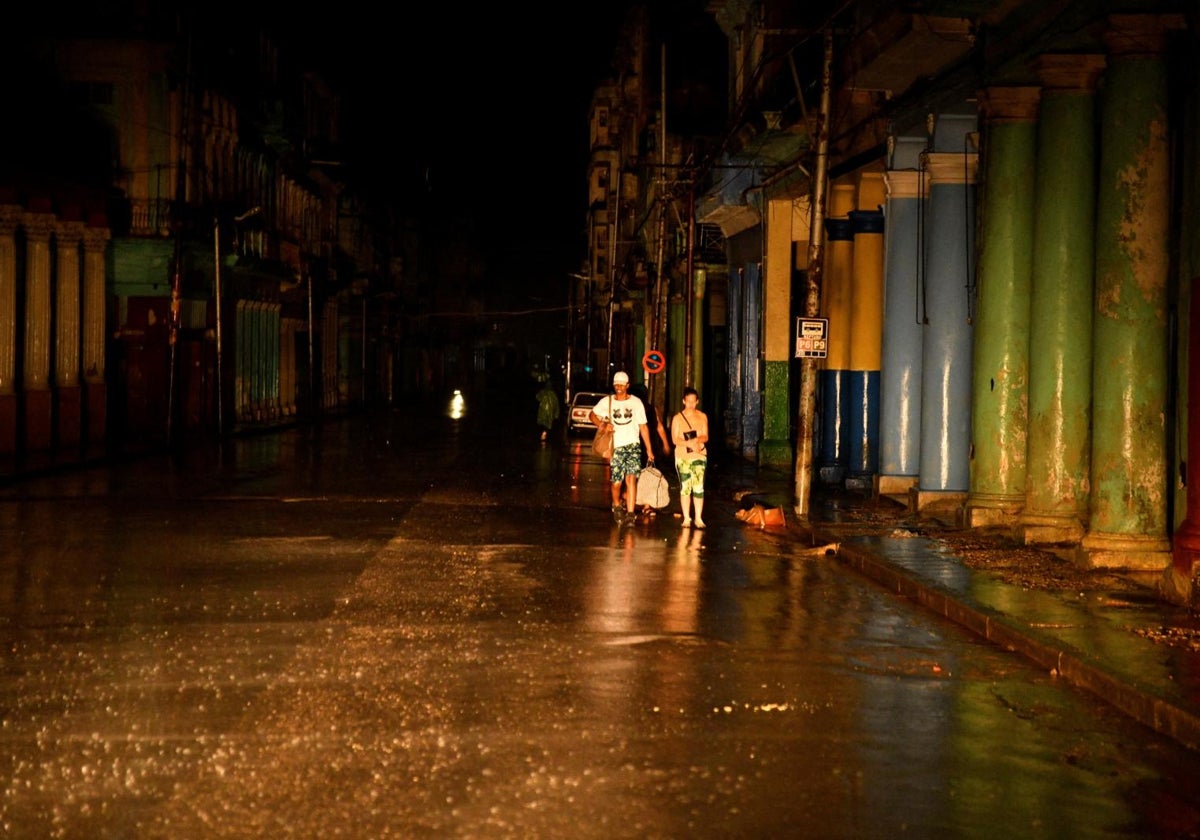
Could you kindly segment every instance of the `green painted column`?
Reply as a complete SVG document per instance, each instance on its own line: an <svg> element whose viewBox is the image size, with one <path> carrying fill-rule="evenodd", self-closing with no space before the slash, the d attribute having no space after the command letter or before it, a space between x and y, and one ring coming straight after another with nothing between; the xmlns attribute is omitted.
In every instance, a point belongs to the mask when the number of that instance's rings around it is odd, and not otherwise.
<svg viewBox="0 0 1200 840"><path fill-rule="evenodd" d="M793 270L793 200L789 197L771 198L766 206L765 262L763 273L762 346L764 366L763 397L763 430L758 449L758 464L790 469L793 463L791 424L792 412L789 398L790 360L793 350L793 323L791 315L791 281Z"/></svg>
<svg viewBox="0 0 1200 840"><path fill-rule="evenodd" d="M965 506L965 522L972 527L1010 522L1025 504L1028 410L1029 327L1035 183L1036 116L1040 90L1035 87L989 87L982 93L981 104L985 130L983 190L977 275L978 301L973 335L972 438L968 495Z"/></svg>
<svg viewBox="0 0 1200 840"><path fill-rule="evenodd" d="M704 304L706 291L707 271L703 269L696 269L693 274L692 295L691 341L692 347L692 375L693 380L690 384L701 394L702 400L704 395L704 378L703 374L705 363L704 344L706 315Z"/></svg>
<svg viewBox="0 0 1200 840"><path fill-rule="evenodd" d="M668 304L668 333L666 350L667 370L659 377L666 377L664 391L664 420L672 414L681 403L685 364L686 307L687 303L684 295L674 295Z"/></svg>
<svg viewBox="0 0 1200 840"><path fill-rule="evenodd" d="M1105 65L1103 55L1042 55L1036 66L1043 85L1039 109L1031 287L1028 434L1026 505L1018 520L1026 543L1077 543L1083 536L1087 513L1090 454L1093 271L1095 256L1095 88Z"/></svg>
<svg viewBox="0 0 1200 840"><path fill-rule="evenodd" d="M281 331L282 323L281 316L282 306L278 303L270 303L268 307L269 320L268 325L269 376L267 385L268 405L268 412L270 419L277 420L281 415L281 406L280 391L281 377L280 373L281 365Z"/></svg>
<svg viewBox="0 0 1200 840"><path fill-rule="evenodd" d="M247 350L250 339L246 313L246 301L239 298L236 307L234 319L234 418L240 422L246 422L246 407L251 398L247 396L248 371L247 367L250 354Z"/></svg>
<svg viewBox="0 0 1200 840"><path fill-rule="evenodd" d="M1096 233L1096 280L1093 337L1093 394L1092 482L1089 528L1081 546L1080 561L1092 566L1161 569L1170 563L1167 521L1166 434L1164 409L1168 401L1168 287L1169 159L1167 137L1167 69L1162 55L1166 37L1159 18L1147 15L1113 15L1105 38L1109 53L1101 112L1101 146Z"/></svg>
<svg viewBox="0 0 1200 840"><path fill-rule="evenodd" d="M270 359L268 346L269 330L267 304L258 300L254 305L255 358L254 363L254 395L253 402L256 421L261 422L265 415L265 406L267 398L267 385L270 375L269 367Z"/></svg>

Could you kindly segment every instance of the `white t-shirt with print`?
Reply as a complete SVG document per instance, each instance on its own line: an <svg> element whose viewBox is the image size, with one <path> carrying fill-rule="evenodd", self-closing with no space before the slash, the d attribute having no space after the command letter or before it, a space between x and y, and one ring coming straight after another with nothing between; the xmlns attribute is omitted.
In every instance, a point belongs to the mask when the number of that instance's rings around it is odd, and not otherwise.
<svg viewBox="0 0 1200 840"><path fill-rule="evenodd" d="M611 395L599 401L593 409L597 416L612 422L614 430L614 448L630 445L641 441L640 426L648 423L644 405L638 397L628 395L626 399L620 400ZM610 402L612 407L610 412Z"/></svg>

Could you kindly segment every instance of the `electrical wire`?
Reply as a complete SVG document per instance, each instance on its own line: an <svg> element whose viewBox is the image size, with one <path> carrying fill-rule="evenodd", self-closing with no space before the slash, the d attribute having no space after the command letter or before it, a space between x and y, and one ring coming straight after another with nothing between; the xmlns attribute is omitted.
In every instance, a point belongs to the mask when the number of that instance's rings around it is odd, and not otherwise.
<svg viewBox="0 0 1200 840"><path fill-rule="evenodd" d="M571 307L566 305L518 310L497 310L473 312L467 311L450 311L421 313L409 317L416 319L438 317L484 318L499 317L511 317L538 314L570 311Z"/></svg>

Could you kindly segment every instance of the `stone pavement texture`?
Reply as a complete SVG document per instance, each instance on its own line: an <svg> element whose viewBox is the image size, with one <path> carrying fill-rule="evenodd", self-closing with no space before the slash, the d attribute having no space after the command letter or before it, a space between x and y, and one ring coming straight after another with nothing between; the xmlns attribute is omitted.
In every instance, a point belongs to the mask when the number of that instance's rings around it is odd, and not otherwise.
<svg viewBox="0 0 1200 840"><path fill-rule="evenodd" d="M1096 695L1142 723L1192 749L1200 749L1200 620L1194 613L1159 597L1153 575L1082 569L1049 551L1022 546L1001 529L966 529L930 515L913 513L897 502L844 491L814 492L807 523L794 516L794 483L791 475L763 468L741 474L737 502L743 507L755 501L784 507L791 534L897 593L918 603L1002 647L1022 655L1068 683Z"/></svg>

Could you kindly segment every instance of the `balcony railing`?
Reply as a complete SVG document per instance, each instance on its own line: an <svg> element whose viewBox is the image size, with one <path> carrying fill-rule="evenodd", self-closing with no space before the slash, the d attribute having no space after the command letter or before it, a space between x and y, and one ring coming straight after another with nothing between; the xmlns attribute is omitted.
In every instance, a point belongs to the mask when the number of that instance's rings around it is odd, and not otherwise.
<svg viewBox="0 0 1200 840"><path fill-rule="evenodd" d="M130 199L129 204L131 215L130 233L134 235L147 236L168 236L170 232L170 202L166 199Z"/></svg>

